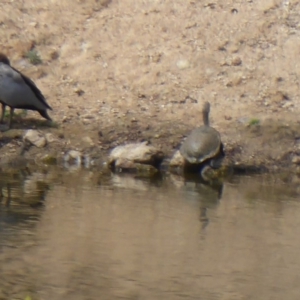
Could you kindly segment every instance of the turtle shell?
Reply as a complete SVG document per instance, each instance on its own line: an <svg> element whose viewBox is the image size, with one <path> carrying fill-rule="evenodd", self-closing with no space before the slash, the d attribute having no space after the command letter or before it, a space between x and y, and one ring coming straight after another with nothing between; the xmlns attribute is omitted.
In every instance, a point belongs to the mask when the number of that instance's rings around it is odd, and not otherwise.
<svg viewBox="0 0 300 300"><path fill-rule="evenodd" d="M212 159L220 153L222 144L221 139L219 132L215 129L209 126L203 126L193 129L188 136L184 141L180 148L180 152L183 157L191 164L199 164L209 159Z"/></svg>

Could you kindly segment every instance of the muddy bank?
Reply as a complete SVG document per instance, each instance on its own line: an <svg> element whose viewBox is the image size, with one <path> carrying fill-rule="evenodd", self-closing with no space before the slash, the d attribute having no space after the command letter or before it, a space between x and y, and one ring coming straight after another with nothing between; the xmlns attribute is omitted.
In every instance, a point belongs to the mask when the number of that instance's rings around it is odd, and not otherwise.
<svg viewBox="0 0 300 300"><path fill-rule="evenodd" d="M30 147L24 151L23 159L39 164L51 163L62 164L64 155L72 149L88 155L99 169L109 150L120 144L147 140L164 151L167 158L171 157L189 131L202 123L200 118L202 103L208 100L211 104L211 124L221 133L227 156L223 164L241 172L267 170L272 172L284 169L298 171L300 163L299 136L300 130L298 120L300 109L298 56L299 58L300 32L297 26L299 18L300 1L287 2L273 1L250 1L242 4L238 1L216 1L212 4L201 1L180 2L164 1L84 1L33 1L30 5L21 1L5 2L0 13L2 49L9 57L13 66L31 78L42 91L53 110L50 114L58 126L48 127L33 113L15 123L13 130L0 134L0 164L15 163L20 151L25 130L38 128L44 135L51 134L43 148ZM35 65L27 56L34 52L40 63Z"/></svg>
<svg viewBox="0 0 300 300"><path fill-rule="evenodd" d="M163 151L165 155L164 165L168 165L168 161L179 147L183 139L193 127L182 123L171 121L162 121L154 117L147 117L139 114L132 114L119 118L109 118L95 122L91 120L85 124L81 121L69 121L52 124L34 119L17 120L13 129L1 133L0 144L0 166L22 163L26 163L42 165L66 165L66 155L71 151L79 153L83 158L81 162L85 167L102 168L109 152L115 147L126 143L147 141ZM296 173L300 172L300 123L289 123L288 120L268 119L262 121L251 119L244 119L235 121L229 121L220 131L225 147L226 156L223 165L231 168L236 172L259 172L266 171L275 172L289 169ZM28 145L24 148L24 136L28 129L37 130L46 141L40 145ZM68 158L68 165L75 164L77 160Z"/></svg>

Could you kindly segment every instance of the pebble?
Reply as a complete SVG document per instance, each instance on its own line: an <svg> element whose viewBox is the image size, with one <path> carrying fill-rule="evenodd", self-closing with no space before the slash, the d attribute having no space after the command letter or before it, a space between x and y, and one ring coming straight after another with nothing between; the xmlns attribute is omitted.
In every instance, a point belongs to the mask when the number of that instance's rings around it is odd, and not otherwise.
<svg viewBox="0 0 300 300"><path fill-rule="evenodd" d="M177 64L176 64L179 69L186 69L190 67L189 61L187 60L183 60L185 59L177 61Z"/></svg>

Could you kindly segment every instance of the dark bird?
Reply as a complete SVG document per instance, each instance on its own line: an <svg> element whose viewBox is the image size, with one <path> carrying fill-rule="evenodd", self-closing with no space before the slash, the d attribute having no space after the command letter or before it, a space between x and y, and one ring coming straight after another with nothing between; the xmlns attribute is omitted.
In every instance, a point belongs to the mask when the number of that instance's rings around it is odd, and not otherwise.
<svg viewBox="0 0 300 300"><path fill-rule="evenodd" d="M2 112L0 122L3 123L5 112L6 106L10 106L10 111L9 128L11 128L14 109L22 109L38 111L42 117L50 121L53 121L48 114L47 109L53 110L47 103L45 98L41 92L30 78L20 72L11 66L9 60L5 54L0 53L0 102L2 105Z"/></svg>

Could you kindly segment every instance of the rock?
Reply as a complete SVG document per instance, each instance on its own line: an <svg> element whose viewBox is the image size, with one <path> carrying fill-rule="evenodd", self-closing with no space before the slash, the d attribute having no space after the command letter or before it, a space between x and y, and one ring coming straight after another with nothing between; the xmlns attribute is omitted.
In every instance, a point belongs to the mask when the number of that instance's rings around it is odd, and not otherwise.
<svg viewBox="0 0 300 300"><path fill-rule="evenodd" d="M47 143L51 143L55 141L55 139L52 133L46 133L45 137L47 142Z"/></svg>
<svg viewBox="0 0 300 300"><path fill-rule="evenodd" d="M47 154L48 155L43 156L41 160L44 163L48 165L53 165L57 164L57 158L55 156Z"/></svg>
<svg viewBox="0 0 300 300"><path fill-rule="evenodd" d="M108 164L116 168L127 169L137 169L137 164L142 164L151 165L155 167L158 167L162 161L164 157L163 152L159 150L155 147L151 145L148 145L148 142L144 142L140 143L135 143L124 145L118 146L112 150L109 156L108 160Z"/></svg>
<svg viewBox="0 0 300 300"><path fill-rule="evenodd" d="M234 66L238 66L242 64L242 61L240 57L234 57L233 59L232 57L231 65Z"/></svg>
<svg viewBox="0 0 300 300"><path fill-rule="evenodd" d="M92 119L88 118L83 118L81 119L83 124L86 125L88 125L92 123L94 121Z"/></svg>
<svg viewBox="0 0 300 300"><path fill-rule="evenodd" d="M74 93L75 93L79 96L83 95L85 93L83 89L82 91L82 89L77 87L77 88L74 89Z"/></svg>
<svg viewBox="0 0 300 300"><path fill-rule="evenodd" d="M170 161L169 166L172 167L183 167L184 165L185 160L184 159L182 155L181 155L179 150L177 150L174 154Z"/></svg>
<svg viewBox="0 0 300 300"><path fill-rule="evenodd" d="M185 69L189 68L190 65L188 60L183 59L176 62L178 63L176 64L179 69Z"/></svg>
<svg viewBox="0 0 300 300"><path fill-rule="evenodd" d="M294 157L293 155L292 162L293 164L300 165L300 156L296 155Z"/></svg>
<svg viewBox="0 0 300 300"><path fill-rule="evenodd" d="M89 136L85 136L82 140L84 144L91 147L95 145L93 141Z"/></svg>
<svg viewBox="0 0 300 300"><path fill-rule="evenodd" d="M47 141L44 135L40 132L36 130L31 130L31 129L26 131L23 137L23 141L35 146L39 148L42 148L46 146L47 142Z"/></svg>
<svg viewBox="0 0 300 300"><path fill-rule="evenodd" d="M70 150L64 155L63 159L65 163L65 166L76 165L74 166L79 167L83 166L86 168L88 168L92 166L93 164L93 162L88 154L83 154L82 152L75 150Z"/></svg>
<svg viewBox="0 0 300 300"><path fill-rule="evenodd" d="M63 116L62 121L62 123L64 123L70 120L69 119L67 116Z"/></svg>
<svg viewBox="0 0 300 300"><path fill-rule="evenodd" d="M75 163L77 165L81 165L82 161L82 153L79 151L75 150L71 150L67 152L64 157L64 161L68 163Z"/></svg>
<svg viewBox="0 0 300 300"><path fill-rule="evenodd" d="M112 0L99 0L99 2L102 6L106 6L112 2Z"/></svg>

